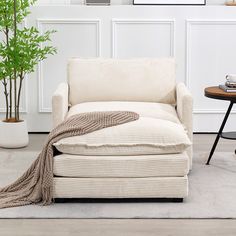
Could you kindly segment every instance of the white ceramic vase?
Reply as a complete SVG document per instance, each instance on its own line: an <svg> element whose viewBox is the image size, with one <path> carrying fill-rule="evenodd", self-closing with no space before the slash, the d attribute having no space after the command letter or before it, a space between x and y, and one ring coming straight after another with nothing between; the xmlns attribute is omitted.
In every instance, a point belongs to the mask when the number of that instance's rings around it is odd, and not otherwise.
<svg viewBox="0 0 236 236"><path fill-rule="evenodd" d="M21 148L27 146L29 142L29 138L28 134L27 125L26 121L14 122L16 123L6 122L0 121L0 147L5 148Z"/></svg>

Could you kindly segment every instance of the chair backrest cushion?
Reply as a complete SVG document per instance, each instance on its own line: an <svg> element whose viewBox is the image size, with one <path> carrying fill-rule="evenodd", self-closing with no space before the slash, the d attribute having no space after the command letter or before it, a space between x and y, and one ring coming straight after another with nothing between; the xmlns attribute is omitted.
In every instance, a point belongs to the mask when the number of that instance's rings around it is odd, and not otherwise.
<svg viewBox="0 0 236 236"><path fill-rule="evenodd" d="M69 99L70 104L73 105L84 102L105 101L126 101L149 102L156 102L174 104L175 102L175 62L173 58L149 59L84 59L74 58L69 60L68 69Z"/></svg>

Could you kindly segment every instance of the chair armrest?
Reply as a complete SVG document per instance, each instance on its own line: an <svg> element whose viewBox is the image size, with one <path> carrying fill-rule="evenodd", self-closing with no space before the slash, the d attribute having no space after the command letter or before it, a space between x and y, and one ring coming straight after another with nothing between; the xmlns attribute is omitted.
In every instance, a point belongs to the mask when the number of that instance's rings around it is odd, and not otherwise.
<svg viewBox="0 0 236 236"><path fill-rule="evenodd" d="M68 100L68 84L66 83L60 83L58 87L54 93L52 97L52 113L53 123L53 127L55 127L62 122L65 118L67 114L68 110L68 105L69 107Z"/></svg>
<svg viewBox="0 0 236 236"><path fill-rule="evenodd" d="M186 129L189 137L192 142L193 138L193 98L190 92L187 88L184 83L178 83L176 86L177 106L177 108L176 108L179 119ZM188 154L190 158L190 170L192 166L192 147L190 147L187 151Z"/></svg>
<svg viewBox="0 0 236 236"><path fill-rule="evenodd" d="M187 130L189 138L192 140L192 126L193 114L192 116L193 110L193 100L192 96L190 92L187 88L184 83L178 83L176 87L177 103L177 113L181 122L185 127Z"/></svg>

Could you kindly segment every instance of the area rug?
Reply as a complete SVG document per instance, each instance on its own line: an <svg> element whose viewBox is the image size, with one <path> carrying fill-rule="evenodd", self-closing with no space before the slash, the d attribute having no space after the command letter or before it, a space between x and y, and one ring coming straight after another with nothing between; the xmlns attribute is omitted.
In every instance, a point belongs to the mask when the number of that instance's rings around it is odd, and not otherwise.
<svg viewBox="0 0 236 236"><path fill-rule="evenodd" d="M126 203L79 203L75 202L71 203L56 203L50 206L37 206L33 205L6 209L0 209L0 218L94 218L183 218L236 218L236 158L233 153L223 152L218 152L214 155L210 166L204 165L209 153L199 152L195 152L194 159L193 168L189 176L189 185L190 183L189 196L181 203L152 202ZM24 172L24 171L37 156L37 152L28 151L24 152L0 152L0 187L12 182Z"/></svg>

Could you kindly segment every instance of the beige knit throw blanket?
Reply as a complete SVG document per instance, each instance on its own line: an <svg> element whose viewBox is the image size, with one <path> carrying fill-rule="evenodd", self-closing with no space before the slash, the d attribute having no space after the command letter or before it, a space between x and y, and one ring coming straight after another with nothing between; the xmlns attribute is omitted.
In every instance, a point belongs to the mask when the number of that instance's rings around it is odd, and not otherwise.
<svg viewBox="0 0 236 236"><path fill-rule="evenodd" d="M134 112L122 111L109 111L107 112L92 112L75 115L67 119L51 131L41 153L39 155L28 170L17 180L12 184L0 190L0 208L20 206L36 203L41 203L45 205L52 203L53 199L53 157L54 149L53 144L63 138L85 134L108 127L114 126L137 120L140 116Z"/></svg>

